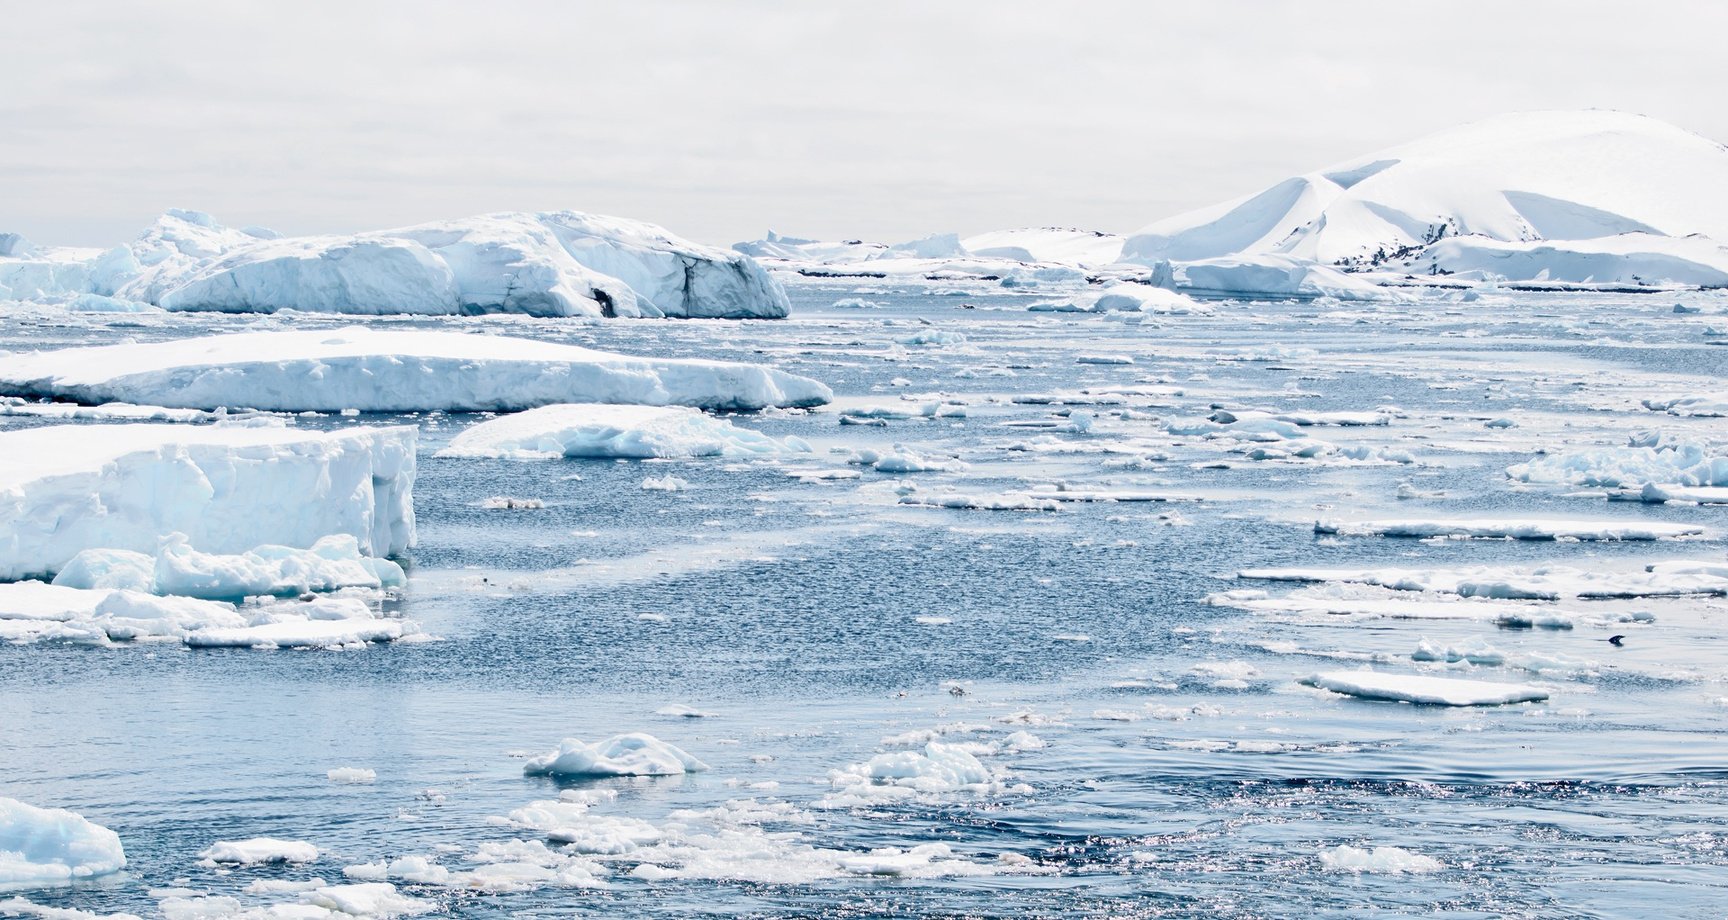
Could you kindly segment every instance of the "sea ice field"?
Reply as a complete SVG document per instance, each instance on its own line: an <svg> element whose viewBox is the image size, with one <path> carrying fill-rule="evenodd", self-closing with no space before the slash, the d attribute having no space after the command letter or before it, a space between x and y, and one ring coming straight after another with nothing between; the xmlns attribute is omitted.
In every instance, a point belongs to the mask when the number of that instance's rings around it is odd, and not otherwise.
<svg viewBox="0 0 1728 920"><path fill-rule="evenodd" d="M1718 291L1635 294L1414 290L1371 300L1201 301L1172 312L1067 312L1061 285L787 276L790 318L774 320L82 313L49 306L0 312L0 349L14 353L276 331L353 340L382 330L514 337L648 358L653 407L571 407L549 391L524 412L301 411L266 379L254 405L199 404L212 379L173 369L116 382L132 407L71 406L28 395L0 401L0 432L142 421L187 428L332 433L295 455L320 462L271 499L287 507L341 475L367 516L325 526L358 537L294 551L211 532L152 547L89 544L53 597L0 595L0 809L22 809L25 838L0 842L1 915L616 917L890 916L1367 917L1719 916L1728 900L1728 393L1728 297ZM676 388L663 358L766 365L746 410ZM379 392L355 394L351 408L418 405L375 363ZM460 358L415 378L455 383ZM181 593L174 612L138 612Z"/></svg>

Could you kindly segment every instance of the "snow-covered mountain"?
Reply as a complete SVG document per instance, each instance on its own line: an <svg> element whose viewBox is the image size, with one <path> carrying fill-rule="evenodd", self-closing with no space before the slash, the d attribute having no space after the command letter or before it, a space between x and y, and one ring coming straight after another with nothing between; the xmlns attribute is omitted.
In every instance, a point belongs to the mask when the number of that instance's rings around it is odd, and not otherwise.
<svg viewBox="0 0 1728 920"><path fill-rule="evenodd" d="M784 317L790 307L782 289L749 257L683 240L652 224L576 212L504 213L345 236L283 237L268 230L228 228L201 212L172 209L131 243L107 251L38 248L11 236L0 253L0 299L77 301L92 309L148 308L237 312L311 311L365 314L397 313L446 314L498 312L550 316Z"/></svg>
<svg viewBox="0 0 1728 920"><path fill-rule="evenodd" d="M1639 268L1660 266L1656 281L1715 277L1728 267L1728 255L1719 244L1685 239L1696 235L1728 241L1728 147L1657 120L1632 114L1592 110L1510 114L1467 125L1283 181L1257 194L1152 223L1126 241L1123 259L1143 263L1198 260L1229 256L1276 254L1350 270L1475 271L1514 279L1631 280ZM1632 234L1638 239L1619 245L1543 245L1563 241L1598 240ZM1510 255L1490 260L1484 249ZM1638 266L1622 256L1646 256Z"/></svg>

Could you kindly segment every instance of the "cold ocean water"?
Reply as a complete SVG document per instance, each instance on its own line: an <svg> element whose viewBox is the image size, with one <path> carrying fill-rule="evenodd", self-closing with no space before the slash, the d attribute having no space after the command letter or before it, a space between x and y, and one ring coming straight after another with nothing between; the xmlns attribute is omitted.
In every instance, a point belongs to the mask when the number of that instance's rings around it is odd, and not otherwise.
<svg viewBox="0 0 1728 920"><path fill-rule="evenodd" d="M1721 442L1724 419L1671 417L1639 402L1721 389L1728 297L1503 294L1379 304L1213 302L1211 315L1029 314L1041 296L981 285L794 284L795 318L779 322L457 320L36 313L0 317L0 350L310 325L462 328L552 339L633 353L761 361L830 383L836 408L735 417L737 424L810 442L814 453L756 461L474 460L432 456L476 416L295 417L300 426L411 423L423 429L409 588L390 607L441 640L335 652L0 646L0 794L77 812L120 833L131 863L121 876L29 895L38 905L155 915L170 898L229 895L244 909L290 899L259 880L344 880L343 867L420 855L453 869L473 866L485 843L544 838L499 818L564 792L591 801L596 834L635 818L641 845L591 855L604 888L542 883L480 892L392 879L453 916L1721 916L1728 900L1728 603L1715 595L1516 601L1569 628L1522 628L1479 615L1425 619L1376 616L1369 601L1438 598L1434 592L1238 579L1257 568L1527 571L1545 564L1612 573L1679 559L1721 563L1728 508L1605 500L1603 488L1513 482L1504 471L1546 449L1619 446L1643 430ZM1441 519L1698 524L1703 537L1642 542L1403 538L1316 534L1315 522ZM522 775L526 755L639 730L680 746L711 768L679 777L559 781ZM1353 698L1300 684L1310 673L1360 669L1538 686L1546 702L1448 708ZM852 781L880 754L939 754L947 743L973 755L989 774L897 786ZM225 871L198 864L211 842L265 835L317 843L316 863ZM1270 435L1199 422L1220 409L1332 422L1366 412L1385 425L1312 424ZM896 452L946 470L881 473L854 451ZM1423 640L1491 663L1413 661ZM376 770L375 784L332 784L325 772L345 765ZM1342 613L1278 603L1293 595L1362 608ZM492 496L541 499L545 508L486 510ZM678 492L641 487L667 473L688 483ZM1706 312L1674 315L1677 298Z"/></svg>

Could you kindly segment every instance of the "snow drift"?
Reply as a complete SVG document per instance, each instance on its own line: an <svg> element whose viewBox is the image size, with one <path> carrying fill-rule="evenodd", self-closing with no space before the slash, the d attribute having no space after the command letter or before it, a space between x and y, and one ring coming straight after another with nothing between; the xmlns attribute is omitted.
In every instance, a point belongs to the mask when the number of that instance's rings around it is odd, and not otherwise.
<svg viewBox="0 0 1728 920"><path fill-rule="evenodd" d="M0 581L54 574L85 550L104 549L156 554L161 537L178 532L207 553L241 553L269 543L306 548L331 535L349 535L365 555L398 555L414 544L413 493L416 429L362 427L327 433L284 428L194 427L158 424L56 426L0 432Z"/></svg>
<svg viewBox="0 0 1728 920"><path fill-rule="evenodd" d="M19 249L0 254L0 283L19 299L68 300L87 293L174 310L257 312L288 310L362 314L432 314L513 313L543 316L785 317L790 307L781 288L749 256L688 242L648 223L571 211L500 213L346 236L282 237L263 229L228 229L203 212L172 209L131 243L108 251Z"/></svg>
<svg viewBox="0 0 1728 920"><path fill-rule="evenodd" d="M6 357L0 368L0 394L67 399L82 403L137 402L179 408L234 406L283 411L337 411L348 409L373 412L521 410L554 403L585 402L691 406L735 410L820 405L833 398L830 389L816 381L758 365L708 360L641 358L528 339L435 331L395 331L351 327L338 330L247 333L163 342L75 348Z"/></svg>

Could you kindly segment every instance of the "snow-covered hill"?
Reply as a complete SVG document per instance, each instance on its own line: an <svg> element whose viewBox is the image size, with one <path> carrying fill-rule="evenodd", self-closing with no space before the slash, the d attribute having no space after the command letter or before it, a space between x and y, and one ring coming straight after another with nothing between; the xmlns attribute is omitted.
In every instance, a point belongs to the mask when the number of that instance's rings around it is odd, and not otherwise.
<svg viewBox="0 0 1728 920"><path fill-rule="evenodd" d="M1645 256L1641 268L1658 267L1656 279L1690 283L1715 277L1722 262L1718 247L1685 238L1697 235L1728 241L1728 147L1648 117L1608 111L1566 111L1510 114L1467 125L1281 182L1258 194L1152 223L1126 241L1123 258L1135 262L1188 261L1239 255L1276 254L1352 270L1493 272L1515 280L1568 276L1570 280L1628 281L1638 272L1609 258L1595 259L1597 273L1578 274L1578 250L1604 255L1623 249ZM1637 245L1543 246L1554 241L1598 240L1639 233ZM1518 254L1490 260L1483 249Z"/></svg>
<svg viewBox="0 0 1728 920"><path fill-rule="evenodd" d="M784 317L790 306L781 288L749 257L683 240L652 224L576 212L503 213L346 236L282 237L268 230L227 228L201 212L171 210L129 244L106 251L38 248L13 237L0 255L0 299L68 301L87 309L149 308L242 312L309 311L366 314L452 314L496 312L551 316Z"/></svg>

